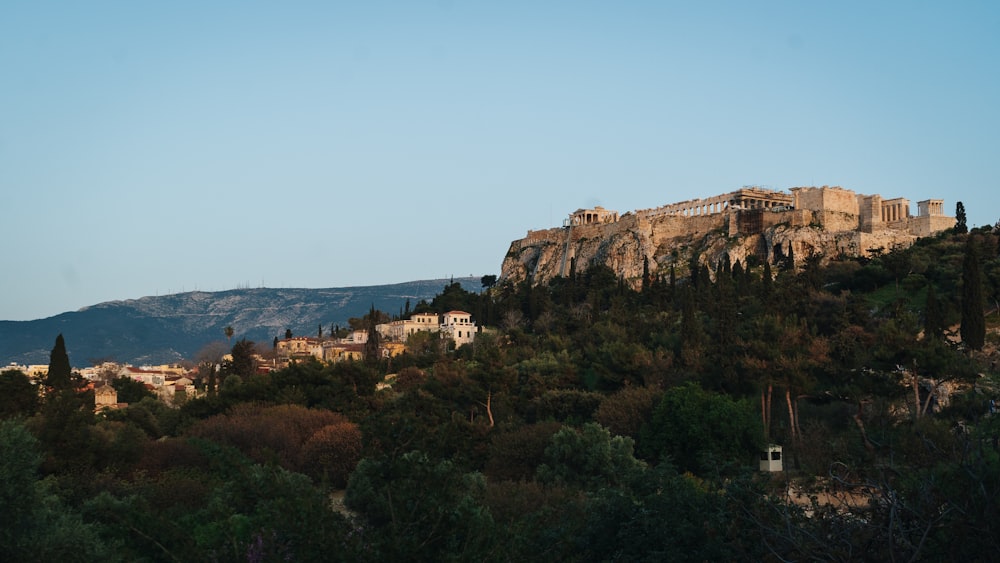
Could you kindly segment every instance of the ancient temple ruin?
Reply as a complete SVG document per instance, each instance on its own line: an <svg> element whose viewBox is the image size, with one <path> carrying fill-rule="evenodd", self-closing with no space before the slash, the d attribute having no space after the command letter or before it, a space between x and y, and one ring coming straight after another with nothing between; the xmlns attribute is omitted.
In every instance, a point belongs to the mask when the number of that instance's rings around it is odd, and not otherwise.
<svg viewBox="0 0 1000 563"><path fill-rule="evenodd" d="M881 195L863 195L837 186L807 187L795 187L786 192L755 186L746 186L735 191L711 197L693 199L653 208L636 210L621 216L616 212L599 206L592 209L579 209L570 214L563 227L614 224L627 217L647 221L670 217L691 218L706 218L714 216L725 222L727 216L730 235L751 234L784 221L797 226L813 224L832 231L855 231L871 233L886 229L896 230L916 236L926 236L954 226L954 218L944 215L942 199L930 199L918 202L917 215L911 215L909 199L902 198L883 199ZM706 222L687 222L691 234L704 231ZM767 211L772 215L759 215Z"/></svg>

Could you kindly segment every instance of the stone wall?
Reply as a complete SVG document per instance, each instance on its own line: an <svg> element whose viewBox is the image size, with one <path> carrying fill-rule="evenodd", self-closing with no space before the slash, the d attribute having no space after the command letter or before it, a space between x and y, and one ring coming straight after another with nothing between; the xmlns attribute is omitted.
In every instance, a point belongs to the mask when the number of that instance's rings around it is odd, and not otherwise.
<svg viewBox="0 0 1000 563"><path fill-rule="evenodd" d="M911 217L909 220L908 232L913 235L919 237L923 237L930 236L938 232L949 229L954 227L956 223L956 218L940 215L927 215L923 216Z"/></svg>
<svg viewBox="0 0 1000 563"><path fill-rule="evenodd" d="M798 209L808 209L815 212L838 212L856 216L860 214L859 202L855 192L836 186L824 186L819 188L813 187L799 187L791 188L794 200L793 206Z"/></svg>

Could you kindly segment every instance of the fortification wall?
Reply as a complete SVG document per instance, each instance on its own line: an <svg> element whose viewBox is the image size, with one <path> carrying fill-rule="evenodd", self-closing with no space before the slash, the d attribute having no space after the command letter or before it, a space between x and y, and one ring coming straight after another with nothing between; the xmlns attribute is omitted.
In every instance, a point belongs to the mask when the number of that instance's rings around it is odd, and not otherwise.
<svg viewBox="0 0 1000 563"><path fill-rule="evenodd" d="M860 215L860 210L856 192L838 187L823 186L819 188L811 187L797 187L791 189L794 197L794 207L801 209L808 209L813 211L838 212L847 214Z"/></svg>
<svg viewBox="0 0 1000 563"><path fill-rule="evenodd" d="M871 233L884 227L882 217L882 199L880 195L867 196L859 195L857 196L860 213L859 227L862 232Z"/></svg>
<svg viewBox="0 0 1000 563"><path fill-rule="evenodd" d="M769 211L762 214L762 228L766 229L783 224L787 224L793 227L804 227L810 225L814 219L814 214L811 210L805 209L793 209L788 211L772 212Z"/></svg>
<svg viewBox="0 0 1000 563"><path fill-rule="evenodd" d="M956 218L940 215L923 215L925 216L909 217L908 230L909 234L919 237L923 237L930 236L938 232L949 229L955 226L956 222Z"/></svg>
<svg viewBox="0 0 1000 563"><path fill-rule="evenodd" d="M662 215L645 221L651 228L639 230L649 230L656 245L665 241L677 238L688 237L700 234L705 234L717 229L728 229L728 214L712 214L710 215L689 216L671 215Z"/></svg>

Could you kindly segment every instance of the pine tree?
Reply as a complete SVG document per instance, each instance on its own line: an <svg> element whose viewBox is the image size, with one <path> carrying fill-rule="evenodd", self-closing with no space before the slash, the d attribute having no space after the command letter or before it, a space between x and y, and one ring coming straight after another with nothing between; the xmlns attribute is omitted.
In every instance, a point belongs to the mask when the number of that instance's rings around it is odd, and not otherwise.
<svg viewBox="0 0 1000 563"><path fill-rule="evenodd" d="M979 246L973 237L969 237L966 243L965 256L963 261L962 282L962 303L960 332L962 340L969 349L976 350L981 350L985 342L985 318L983 313L985 301L982 282L983 277Z"/></svg>
<svg viewBox="0 0 1000 563"><path fill-rule="evenodd" d="M70 362L65 346L63 335L60 333L57 337L53 349L51 350L49 367L47 375L44 384L56 390L62 390L70 388L72 384L72 370Z"/></svg>
<svg viewBox="0 0 1000 563"><path fill-rule="evenodd" d="M243 338L233 346L231 353L231 372L243 378L249 378L255 374L257 366L255 350L255 342Z"/></svg>

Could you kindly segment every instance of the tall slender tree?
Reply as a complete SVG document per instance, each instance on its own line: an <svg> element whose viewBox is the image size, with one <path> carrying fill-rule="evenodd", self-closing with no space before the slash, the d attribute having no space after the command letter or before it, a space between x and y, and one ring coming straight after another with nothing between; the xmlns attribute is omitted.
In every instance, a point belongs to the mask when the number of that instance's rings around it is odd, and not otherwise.
<svg viewBox="0 0 1000 563"><path fill-rule="evenodd" d="M967 220L965 208L963 203L960 200L956 205L956 214L955 212L956 223L954 229L955 234L964 234L968 232Z"/></svg>
<svg viewBox="0 0 1000 563"><path fill-rule="evenodd" d="M372 365L376 364L379 360L380 342L380 336L378 332L377 327L379 316L372 303L368 317L368 323L367 330L368 336L364 348L364 360L367 364Z"/></svg>
<svg viewBox="0 0 1000 563"><path fill-rule="evenodd" d="M980 350L985 345L985 324L984 309L985 301L982 280L983 276L979 245L975 238L970 235L966 243L962 274L962 301L960 334L965 345L972 350Z"/></svg>
<svg viewBox="0 0 1000 563"><path fill-rule="evenodd" d="M943 305L937 295L933 284L929 284L927 289L924 312L924 325L925 335L930 338L939 338L943 335L945 324L945 315Z"/></svg>
<svg viewBox="0 0 1000 563"><path fill-rule="evenodd" d="M60 333L57 337L53 348L50 354L50 361L48 371L45 380L45 385L56 390L62 390L70 388L72 384L72 370L69 358L66 349L63 335Z"/></svg>

